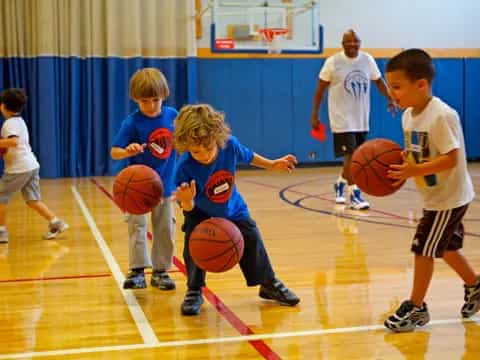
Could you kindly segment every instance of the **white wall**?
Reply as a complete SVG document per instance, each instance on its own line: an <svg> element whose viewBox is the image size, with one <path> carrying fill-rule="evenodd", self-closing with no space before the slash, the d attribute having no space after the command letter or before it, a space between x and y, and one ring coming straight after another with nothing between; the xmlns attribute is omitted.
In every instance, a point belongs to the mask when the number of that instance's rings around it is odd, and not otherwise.
<svg viewBox="0 0 480 360"><path fill-rule="evenodd" d="M343 31L349 28L353 28L359 33L364 47L371 48L405 48L412 47L435 48L480 48L480 0L400 0L396 1L388 0L317 0L319 5L319 21L324 27L324 48L339 48ZM204 34L203 39L198 41L198 47L209 47L209 36L210 14L206 13L202 19ZM205 8L208 0L202 0Z"/></svg>
<svg viewBox="0 0 480 360"><path fill-rule="evenodd" d="M346 28L352 28L356 29L363 40L363 46L371 48L403 48L414 47L437 48L480 48L480 0L402 0L398 1L384 0L319 0L320 10L319 19L325 30L325 47L339 47L342 35Z"/></svg>

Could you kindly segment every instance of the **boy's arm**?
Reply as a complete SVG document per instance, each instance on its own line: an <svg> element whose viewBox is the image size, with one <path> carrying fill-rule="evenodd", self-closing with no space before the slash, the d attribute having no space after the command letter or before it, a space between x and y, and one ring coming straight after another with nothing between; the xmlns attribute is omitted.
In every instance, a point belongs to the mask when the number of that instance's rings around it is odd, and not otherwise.
<svg viewBox="0 0 480 360"><path fill-rule="evenodd" d="M113 146L111 149L111 155L112 159L117 160L121 160L138 154L143 152L147 144L143 144L133 143L129 145L125 148L117 147Z"/></svg>
<svg viewBox="0 0 480 360"><path fill-rule="evenodd" d="M297 164L297 160L295 156L290 154L280 158L276 159L269 159L262 156L254 152L252 162L251 160L250 165L257 167L271 170L275 170L286 171L290 172L294 169L296 164Z"/></svg>
<svg viewBox="0 0 480 360"><path fill-rule="evenodd" d="M388 176L393 179L399 180L401 181L410 177L418 177L425 176L441 172L452 168L457 165L458 153L459 149L457 148L445 154L443 154L430 161L417 164L412 163L407 160L405 153L401 153L404 161L401 165L390 165L390 169L388 172Z"/></svg>
<svg viewBox="0 0 480 360"><path fill-rule="evenodd" d="M16 136L11 136L7 138L0 138L0 148L4 148L15 147L18 145L18 137Z"/></svg>

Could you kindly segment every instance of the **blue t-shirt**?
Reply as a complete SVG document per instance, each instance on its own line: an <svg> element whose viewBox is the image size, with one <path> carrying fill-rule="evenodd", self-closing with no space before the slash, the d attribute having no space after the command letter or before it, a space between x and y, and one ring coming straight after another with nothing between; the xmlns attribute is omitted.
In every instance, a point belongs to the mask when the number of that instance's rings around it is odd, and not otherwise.
<svg viewBox="0 0 480 360"><path fill-rule="evenodd" d="M213 217L220 217L235 221L244 219L250 216L246 203L238 191L235 182L235 178L236 166L239 161L248 164L253 160L253 151L241 144L235 137L231 136L227 142L225 148L219 148L218 154L216 160L212 163L208 165L201 164L193 158L189 151L182 154L178 160L175 172L175 183L177 187L184 182L189 183L193 179L196 183L196 187L195 206L207 214Z"/></svg>
<svg viewBox="0 0 480 360"><path fill-rule="evenodd" d="M164 196L169 198L174 188L173 181L173 177L176 159L176 153L173 144L173 127L174 121L178 113L174 108L166 106L162 106L162 110L160 115L154 118L145 116L138 110L128 115L122 123L121 127L113 140L112 147L126 148L130 143L148 144L144 152L132 157L128 158L128 165L141 164L146 165L154 169L161 177L164 187Z"/></svg>

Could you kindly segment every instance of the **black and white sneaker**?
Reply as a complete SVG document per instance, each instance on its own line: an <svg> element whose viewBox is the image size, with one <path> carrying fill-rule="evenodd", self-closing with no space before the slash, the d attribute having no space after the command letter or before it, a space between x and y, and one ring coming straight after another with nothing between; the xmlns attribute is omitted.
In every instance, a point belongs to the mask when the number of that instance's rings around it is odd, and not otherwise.
<svg viewBox="0 0 480 360"><path fill-rule="evenodd" d="M395 313L386 319L384 323L385 327L395 332L406 332L413 331L416 326L422 326L426 325L430 321L430 317L426 303L423 303L421 308L417 307L412 301L406 299L400 306Z"/></svg>
<svg viewBox="0 0 480 360"><path fill-rule="evenodd" d="M464 300L465 302L461 309L461 313L464 318L468 318L472 316L480 310L480 276L475 285L471 286L464 285L464 292L465 290Z"/></svg>
<svg viewBox="0 0 480 360"><path fill-rule="evenodd" d="M183 302L181 306L181 311L182 315L192 316L193 315L198 315L200 312L201 306L203 303L203 299L201 290L188 289Z"/></svg>
<svg viewBox="0 0 480 360"><path fill-rule="evenodd" d="M274 300L278 302L283 305L294 306L300 302L300 299L291 291L278 279L273 279L271 283L267 285L268 284L263 284L260 286L259 295L262 299Z"/></svg>
<svg viewBox="0 0 480 360"><path fill-rule="evenodd" d="M166 271L162 271L154 270L151 277L151 285L155 287L157 287L162 290L171 290L175 289L175 282L170 277Z"/></svg>
<svg viewBox="0 0 480 360"><path fill-rule="evenodd" d="M123 288L126 289L142 289L147 287L145 279L145 275L143 270L130 270L123 284Z"/></svg>

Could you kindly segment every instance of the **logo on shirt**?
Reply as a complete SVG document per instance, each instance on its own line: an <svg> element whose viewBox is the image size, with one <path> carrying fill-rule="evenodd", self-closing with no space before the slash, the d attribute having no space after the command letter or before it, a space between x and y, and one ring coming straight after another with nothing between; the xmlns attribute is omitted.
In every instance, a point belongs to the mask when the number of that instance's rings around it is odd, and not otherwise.
<svg viewBox="0 0 480 360"><path fill-rule="evenodd" d="M356 99L359 99L366 95L368 90L369 80L365 73L359 70L354 70L348 74L345 78L344 83L344 90L349 94Z"/></svg>
<svg viewBox="0 0 480 360"><path fill-rule="evenodd" d="M418 164L432 160L431 158L428 132L416 131L411 131L407 130L405 133L405 140L406 144L407 156L408 160L413 163ZM437 179L435 174L433 174L420 177L416 177L415 181L418 187L422 188L436 185Z"/></svg>
<svg viewBox="0 0 480 360"><path fill-rule="evenodd" d="M234 184L234 175L229 172L224 170L220 170L211 175L206 184L206 195L209 200L216 203L224 203L228 201L231 196L233 190Z"/></svg>
<svg viewBox="0 0 480 360"><path fill-rule="evenodd" d="M173 147L173 139L172 134L169 129L163 128L158 128L150 134L148 141L148 147L153 156L160 159L167 159L170 155L172 151Z"/></svg>

